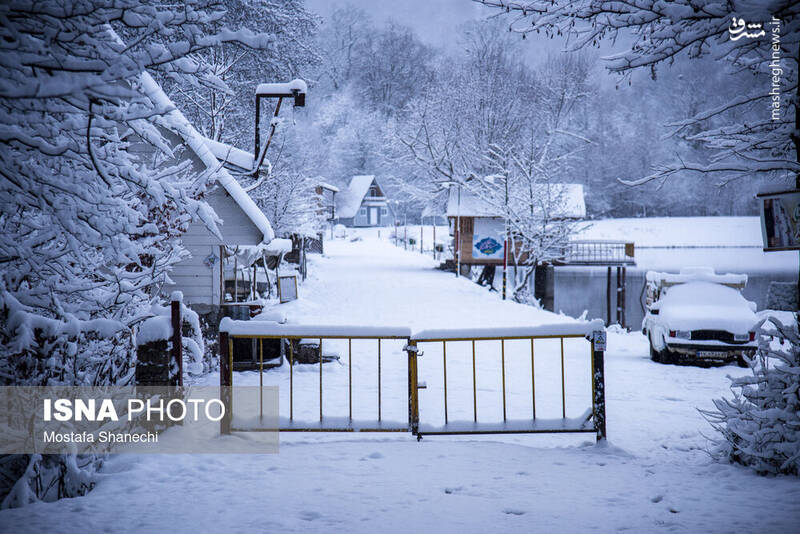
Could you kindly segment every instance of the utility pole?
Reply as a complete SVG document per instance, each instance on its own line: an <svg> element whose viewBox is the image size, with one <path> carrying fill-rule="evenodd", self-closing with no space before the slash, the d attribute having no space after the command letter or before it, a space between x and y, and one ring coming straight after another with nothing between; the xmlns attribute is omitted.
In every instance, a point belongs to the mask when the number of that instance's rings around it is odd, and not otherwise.
<svg viewBox="0 0 800 534"><path fill-rule="evenodd" d="M460 275L461 255L461 237L460 214L461 192L461 185L459 181L458 186L457 216L456 231L455 233L456 237L456 250L457 264L456 275L457 279Z"/></svg>

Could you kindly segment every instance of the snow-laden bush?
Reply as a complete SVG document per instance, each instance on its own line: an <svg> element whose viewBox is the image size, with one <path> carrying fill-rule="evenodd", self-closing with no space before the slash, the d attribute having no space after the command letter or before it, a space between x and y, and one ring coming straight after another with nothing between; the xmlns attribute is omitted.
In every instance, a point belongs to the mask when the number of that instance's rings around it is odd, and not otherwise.
<svg viewBox="0 0 800 534"><path fill-rule="evenodd" d="M192 0L177 3L148 0L112 0L41 2L22 0L0 4L0 231L0 385L67 386L129 385L135 356L133 332L168 279L168 272L187 255L178 239L192 221L203 221L210 231L217 232L218 217L203 199L217 169L197 170L186 143L180 141L187 130L186 122L159 98L154 97L153 78L226 91L226 83L196 55L216 46L235 43L254 51L274 46L266 37L238 27L223 28L217 23L225 11L221 0ZM28 455L0 458L0 501L3 507L82 494L91 488L93 473L101 459L90 455Z"/></svg>
<svg viewBox="0 0 800 534"><path fill-rule="evenodd" d="M755 357L749 362L752 375L732 379L733 399L714 399L716 410L701 411L714 428L722 434L722 439L714 441L715 447L713 453L717 458L739 463L752 468L761 474L784 474L800 476L800 339L796 322L786 326L778 318L770 317L759 324L759 348Z"/></svg>
<svg viewBox="0 0 800 534"><path fill-rule="evenodd" d="M215 354L206 354L205 341L198 314L185 305L179 292L174 292L172 298L181 301L182 349L184 376L187 386L195 378L214 370ZM166 305L155 304L150 307L152 316L142 322L137 330L136 341L137 347L156 341L166 341L170 343L166 350L171 351L172 330L171 311L171 305ZM173 362L170 371L170 377L175 376L178 371L177 362Z"/></svg>

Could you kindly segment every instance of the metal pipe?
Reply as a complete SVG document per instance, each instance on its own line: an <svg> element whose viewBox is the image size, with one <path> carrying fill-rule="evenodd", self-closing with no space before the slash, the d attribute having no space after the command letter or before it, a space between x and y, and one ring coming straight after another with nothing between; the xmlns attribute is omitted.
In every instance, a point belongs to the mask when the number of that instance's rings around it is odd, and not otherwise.
<svg viewBox="0 0 800 534"><path fill-rule="evenodd" d="M446 341L442 341L443 347L443 368L444 372L443 376L444 388L444 403L445 423L448 424L448 417L447 394L447 379L446 356Z"/></svg>
<svg viewBox="0 0 800 534"><path fill-rule="evenodd" d="M382 409L381 402L381 340L382 339L378 338L378 397L378 421L381 421L381 407Z"/></svg>
<svg viewBox="0 0 800 534"><path fill-rule="evenodd" d="M290 420L294 419L293 418L293 339L287 338L289 342L289 352L290 374Z"/></svg>
<svg viewBox="0 0 800 534"><path fill-rule="evenodd" d="M532 402L533 418L535 421L536 417L535 392L535 377L534 368L535 370L534 363L534 340L532 337L530 341L531 343L531 369L532 391Z"/></svg>
<svg viewBox="0 0 800 534"><path fill-rule="evenodd" d="M351 365L352 361L352 338L348 338L348 377L349 399L349 420L352 421L352 369Z"/></svg>
<svg viewBox="0 0 800 534"><path fill-rule="evenodd" d="M501 339L501 364L502 384L503 406L503 417L504 423L507 419L506 414L506 398L505 377L504 354L504 339Z"/></svg>
<svg viewBox="0 0 800 534"><path fill-rule="evenodd" d="M322 378L322 365L323 361L322 354L322 338L319 338L319 405L320 421L322 421L323 415L323 401Z"/></svg>
<svg viewBox="0 0 800 534"><path fill-rule="evenodd" d="M263 418L263 339L259 339L259 366L260 374L259 372L260 392L260 417Z"/></svg>
<svg viewBox="0 0 800 534"><path fill-rule="evenodd" d="M564 362L564 340L562 337L560 341L561 351L561 374L562 396L562 418L566 418L565 411L565 385Z"/></svg>
<svg viewBox="0 0 800 534"><path fill-rule="evenodd" d="M473 401L474 417L474 421L477 422L477 412L476 389L476 374L475 351L475 340L472 340L472 353L473 387Z"/></svg>

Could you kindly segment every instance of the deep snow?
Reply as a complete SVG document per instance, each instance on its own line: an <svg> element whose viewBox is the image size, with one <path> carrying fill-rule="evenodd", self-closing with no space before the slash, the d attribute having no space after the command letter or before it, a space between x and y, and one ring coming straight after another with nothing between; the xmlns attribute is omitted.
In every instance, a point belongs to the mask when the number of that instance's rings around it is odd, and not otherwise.
<svg viewBox="0 0 800 534"><path fill-rule="evenodd" d="M597 447L592 434L545 436L426 437L419 443L407 434L282 434L279 455L121 455L108 459L97 487L88 496L0 512L0 529L6 532L139 531L340 531L355 532L432 530L438 532L571 531L782 532L795 531L800 520L800 484L796 478L761 478L745 468L713 462L704 450L713 431L696 410L711 407L711 398L730 394L727 377L748 372L733 366L708 369L660 365L649 361L647 342L640 333L609 332L606 368L609 443ZM402 324L414 329L536 325L572 319L508 302L468 281L433 269L433 259L377 240L368 232L363 241L326 242L326 257L313 257L310 279L300 288L300 300L280 306L291 322L365 325ZM561 417L558 345L537 341L536 364L537 417ZM472 388L468 346L447 346L450 419L472 419ZM401 420L404 416L405 367L401 343L385 342L382 354L383 418ZM375 342L362 342L353 349L354 417L376 417ZM530 408L530 358L527 345L508 345L506 359L510 416L527 418ZM479 348L478 410L481 420L498 421L500 401L498 348L489 341ZM589 404L586 342L574 339L566 344L567 417L580 414ZM342 360L324 365L325 414L347 416L347 342L325 342ZM423 419L435 424L441 417L441 347L430 345L421 359L420 374L430 387L419 394ZM295 418L318 419L318 366L295 366ZM288 367L265 373L265 383L281 385L281 413L288 411ZM258 373L248 372L236 374L235 384L258 384Z"/></svg>

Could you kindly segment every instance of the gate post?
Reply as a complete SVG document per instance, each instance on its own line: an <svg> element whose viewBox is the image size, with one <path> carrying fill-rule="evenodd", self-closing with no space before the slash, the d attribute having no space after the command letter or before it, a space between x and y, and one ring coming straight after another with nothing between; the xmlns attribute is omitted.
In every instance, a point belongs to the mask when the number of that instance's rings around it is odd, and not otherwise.
<svg viewBox="0 0 800 534"><path fill-rule="evenodd" d="M182 294L176 291L172 293L171 302L171 316L172 334L171 338L172 346L171 358L177 363L178 371L177 379L175 382L178 387L183 387L183 375L182 338L182 320L181 316Z"/></svg>
<svg viewBox="0 0 800 534"><path fill-rule="evenodd" d="M593 375L592 379L593 399L592 398L593 418L596 431L596 438L598 442L607 438L606 429L606 414L604 384L604 353L606 349L606 332L603 330L598 330L591 333L592 361L592 371Z"/></svg>
<svg viewBox="0 0 800 534"><path fill-rule="evenodd" d="M408 354L408 397L409 401L408 414L408 423L412 435L418 435L419 419L418 392L418 382L417 363L418 349L416 341L409 340L405 348Z"/></svg>
<svg viewBox="0 0 800 534"><path fill-rule="evenodd" d="M220 422L220 434L231 434L231 410L232 406L231 399L232 393L230 380L231 376L231 363L229 355L232 343L228 333L221 331L219 334L219 362L220 384L220 399L224 407L225 412Z"/></svg>

